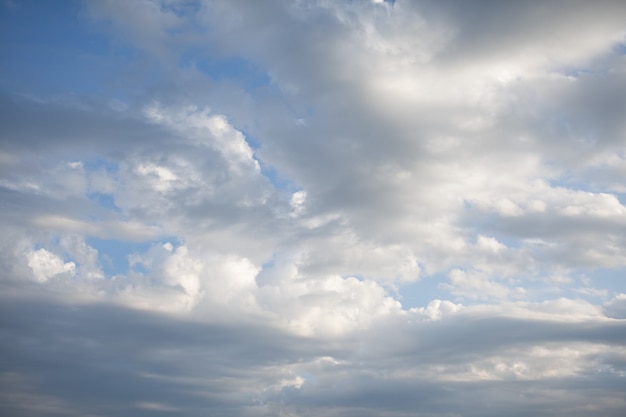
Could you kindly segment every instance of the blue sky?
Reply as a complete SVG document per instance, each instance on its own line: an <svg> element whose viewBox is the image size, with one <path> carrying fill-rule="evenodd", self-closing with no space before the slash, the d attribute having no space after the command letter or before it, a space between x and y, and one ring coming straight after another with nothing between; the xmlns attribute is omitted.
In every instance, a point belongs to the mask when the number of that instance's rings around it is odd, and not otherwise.
<svg viewBox="0 0 626 417"><path fill-rule="evenodd" d="M0 5L0 274L0 414L15 416L355 416L622 416L626 409L626 280L626 98L626 8L618 2L561 2L420 1L203 1L199 0L73 1L1 0Z"/></svg>

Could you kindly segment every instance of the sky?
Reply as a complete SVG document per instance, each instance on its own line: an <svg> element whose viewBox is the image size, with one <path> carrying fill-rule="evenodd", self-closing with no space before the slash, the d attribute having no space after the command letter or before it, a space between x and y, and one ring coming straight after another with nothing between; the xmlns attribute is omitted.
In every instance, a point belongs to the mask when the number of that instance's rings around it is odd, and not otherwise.
<svg viewBox="0 0 626 417"><path fill-rule="evenodd" d="M626 3L622 1L354 0L58 0L0 0L0 414L13 417L68 416L358 417L623 416L626 412Z"/></svg>

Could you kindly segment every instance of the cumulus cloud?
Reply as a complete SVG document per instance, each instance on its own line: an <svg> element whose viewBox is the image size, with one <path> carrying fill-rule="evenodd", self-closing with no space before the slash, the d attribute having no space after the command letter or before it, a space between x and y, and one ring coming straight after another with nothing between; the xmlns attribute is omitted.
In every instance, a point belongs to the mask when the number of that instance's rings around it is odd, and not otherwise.
<svg viewBox="0 0 626 417"><path fill-rule="evenodd" d="M47 281L51 277L61 274L66 273L72 276L74 275L76 266L73 262L63 262L63 260L56 255L42 248L36 251L31 252L28 257L28 266L32 269L34 276L38 281L43 282Z"/></svg>

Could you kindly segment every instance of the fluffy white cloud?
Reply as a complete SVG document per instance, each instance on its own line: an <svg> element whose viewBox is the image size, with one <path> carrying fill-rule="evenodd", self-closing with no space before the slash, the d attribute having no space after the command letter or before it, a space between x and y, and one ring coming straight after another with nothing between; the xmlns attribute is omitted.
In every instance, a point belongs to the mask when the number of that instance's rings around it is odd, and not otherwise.
<svg viewBox="0 0 626 417"><path fill-rule="evenodd" d="M30 253L28 257L28 266L32 269L35 279L40 282L45 282L50 278L62 274L66 274L72 277L75 273L76 266L74 262L64 262L62 258L42 248Z"/></svg>

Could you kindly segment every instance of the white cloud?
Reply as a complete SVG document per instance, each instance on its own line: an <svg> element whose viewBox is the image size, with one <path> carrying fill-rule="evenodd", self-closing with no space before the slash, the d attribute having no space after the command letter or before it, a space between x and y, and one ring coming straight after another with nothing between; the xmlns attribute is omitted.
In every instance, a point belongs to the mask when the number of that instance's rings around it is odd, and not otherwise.
<svg viewBox="0 0 626 417"><path fill-rule="evenodd" d="M439 320L448 315L456 313L462 309L462 304L456 304L452 302L447 300L443 300L435 299L428 303L427 308L414 308L409 311L416 312L424 315L431 320Z"/></svg>
<svg viewBox="0 0 626 417"><path fill-rule="evenodd" d="M472 271L468 272L456 269L450 271L450 284L445 284L450 290L455 295L462 298L477 299L488 299L505 300L511 298L524 298L525 294L524 288L520 287L511 288L510 286L499 283L479 271Z"/></svg>
<svg viewBox="0 0 626 417"><path fill-rule="evenodd" d="M28 256L28 266L32 269L35 279L40 282L44 282L52 277L63 274L67 274L71 277L75 274L76 266L75 262L64 262L62 258L42 248L31 252Z"/></svg>
<svg viewBox="0 0 626 417"><path fill-rule="evenodd" d="M268 271L263 278L267 283L259 288L259 303L266 309L276 314L279 321L298 334L309 335L337 335L367 327L373 322L388 315L398 313L401 308L400 303L387 295L382 287L371 281L361 281L354 277L343 277L335 275L326 275L308 276L300 271L296 263L290 263L286 265L278 265L277 270Z"/></svg>

